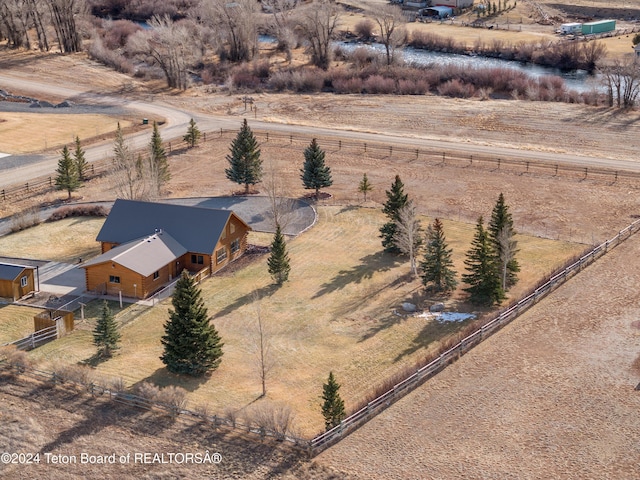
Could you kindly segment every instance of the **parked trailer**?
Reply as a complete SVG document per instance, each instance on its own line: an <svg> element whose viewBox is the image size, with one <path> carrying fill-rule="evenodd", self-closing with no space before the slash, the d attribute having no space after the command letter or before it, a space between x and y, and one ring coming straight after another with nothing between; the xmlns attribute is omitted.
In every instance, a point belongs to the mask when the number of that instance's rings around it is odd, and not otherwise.
<svg viewBox="0 0 640 480"><path fill-rule="evenodd" d="M560 34L564 35L573 34L581 34L582 32L582 23L565 23L567 24L562 24L560 30Z"/></svg>
<svg viewBox="0 0 640 480"><path fill-rule="evenodd" d="M604 20L600 21L585 23L582 26L582 34L594 34L603 33L607 32L614 31L616 27L616 20Z"/></svg>

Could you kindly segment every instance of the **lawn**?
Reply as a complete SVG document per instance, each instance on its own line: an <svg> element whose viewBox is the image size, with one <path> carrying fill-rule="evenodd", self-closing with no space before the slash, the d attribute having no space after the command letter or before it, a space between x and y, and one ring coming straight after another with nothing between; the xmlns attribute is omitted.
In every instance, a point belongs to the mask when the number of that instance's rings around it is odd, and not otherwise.
<svg viewBox="0 0 640 480"><path fill-rule="evenodd" d="M78 115L60 114L0 112L0 139L1 151L5 153L18 154L32 153L53 148L62 148L65 144L70 145L74 142L76 136L83 140L115 132L119 120L123 129L131 125L131 121L119 119L104 115L90 114ZM83 121L78 121L79 117Z"/></svg>
<svg viewBox="0 0 640 480"><path fill-rule="evenodd" d="M15 305L0 304L0 344L11 342L25 337L34 332L34 316L43 311L40 309Z"/></svg>
<svg viewBox="0 0 640 480"><path fill-rule="evenodd" d="M78 258L86 259L97 255L101 252L100 245L95 239L104 222L105 218L76 217L78 218L69 218L50 223L43 223L34 227L13 234L0 237L0 256L35 259L63 262L76 262Z"/></svg>
<svg viewBox="0 0 640 480"><path fill-rule="evenodd" d="M333 371L342 385L341 391L349 409L376 385L392 374L424 357L428 350L436 347L437 341L460 328L462 324L442 324L424 318L397 315L401 302L408 301L427 306L434 300L426 297L419 281L408 278L409 264L382 253L377 229L385 220L378 209L333 206L318 208L319 218L317 226L288 243L292 269L290 281L280 288L274 287L266 269L266 255L241 268L222 272L202 284L202 293L210 314L225 344L222 365L209 379L185 379L167 373L159 359L162 352L160 341L170 301L145 311L122 327L122 347L115 357L97 366L97 371L106 376L122 377L129 387L147 379L161 385L179 385L190 391L190 405L207 404L214 413L238 409L240 415L260 404L261 389L256 367L256 319L259 312L268 334L274 366L267 382L267 400L289 404L296 413L296 422L302 434L311 435L322 429L322 419L319 413L319 396L329 371ZM524 273L513 293L517 296L536 283L542 276L583 250L584 246L531 237L519 236L520 262ZM59 357L72 362L86 360L95 352L89 327L31 352L34 358L52 361ZM445 231L460 273L475 225L445 221ZM451 307L469 311L460 291L447 303Z"/></svg>

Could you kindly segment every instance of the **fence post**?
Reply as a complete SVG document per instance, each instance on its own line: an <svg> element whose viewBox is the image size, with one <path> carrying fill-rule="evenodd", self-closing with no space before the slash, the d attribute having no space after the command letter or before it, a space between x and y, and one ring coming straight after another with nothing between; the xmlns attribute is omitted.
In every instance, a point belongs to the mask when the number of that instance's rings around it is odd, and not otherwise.
<svg viewBox="0 0 640 480"><path fill-rule="evenodd" d="M364 143L364 151L366 154L367 150L367 145L368 144Z"/></svg>
<svg viewBox="0 0 640 480"><path fill-rule="evenodd" d="M445 158L446 156L445 152L443 152L442 157L442 163L444 164L446 160Z"/></svg>
<svg viewBox="0 0 640 480"><path fill-rule="evenodd" d="M290 135L290 146L292 143L292 137L294 136Z"/></svg>
<svg viewBox="0 0 640 480"><path fill-rule="evenodd" d="M473 163L473 155L470 155L470 165L474 164Z"/></svg>
<svg viewBox="0 0 640 480"><path fill-rule="evenodd" d="M419 156L419 150L417 147L416 152L416 160L418 160Z"/></svg>
<svg viewBox="0 0 640 480"><path fill-rule="evenodd" d="M220 129L220 136L221 138L223 134L223 130L221 127Z"/></svg>
<svg viewBox="0 0 640 480"><path fill-rule="evenodd" d="M172 146L170 141L169 143L169 150L170 154L172 150Z"/></svg>
<svg viewBox="0 0 640 480"><path fill-rule="evenodd" d="M616 171L615 174L614 183L618 181L618 171Z"/></svg>
<svg viewBox="0 0 640 480"><path fill-rule="evenodd" d="M5 191L5 189L2 189L2 197L3 201L6 200Z"/></svg>
<svg viewBox="0 0 640 480"><path fill-rule="evenodd" d="M585 177L583 178L587 178L588 174L588 167L585 167L584 172L585 170Z"/></svg>
<svg viewBox="0 0 640 480"><path fill-rule="evenodd" d="M497 169L500 169L501 164L501 160L499 157L497 160Z"/></svg>
<svg viewBox="0 0 640 480"><path fill-rule="evenodd" d="M29 184L28 181L25 185L26 191L29 192Z"/></svg>
<svg viewBox="0 0 640 480"><path fill-rule="evenodd" d="M526 171L528 174L529 170L529 166L530 162L528 160L526 163Z"/></svg>
<svg viewBox="0 0 640 480"><path fill-rule="evenodd" d="M555 167L555 175L553 176L557 176L558 174L558 164L556 164Z"/></svg>
<svg viewBox="0 0 640 480"><path fill-rule="evenodd" d="M49 186L52 186L52 178L53 177L49 176Z"/></svg>
<svg viewBox="0 0 640 480"><path fill-rule="evenodd" d="M204 132L203 135L203 142L206 142L206 132Z"/></svg>
<svg viewBox="0 0 640 480"><path fill-rule="evenodd" d="M95 175L95 166L96 165L92 164L91 165L92 176Z"/></svg>
<svg viewBox="0 0 640 480"><path fill-rule="evenodd" d="M270 141L269 140L269 134L267 131L266 136L266 142Z"/></svg>
<svg viewBox="0 0 640 480"><path fill-rule="evenodd" d="M342 142L340 139L338 143L339 143L339 152L341 150L341 146Z"/></svg>

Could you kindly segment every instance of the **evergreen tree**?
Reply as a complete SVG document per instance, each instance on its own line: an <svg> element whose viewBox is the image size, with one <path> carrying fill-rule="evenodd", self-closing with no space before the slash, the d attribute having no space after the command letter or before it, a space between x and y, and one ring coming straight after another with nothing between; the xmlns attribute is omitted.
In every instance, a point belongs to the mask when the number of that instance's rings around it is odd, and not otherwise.
<svg viewBox="0 0 640 480"><path fill-rule="evenodd" d="M301 178L305 189L315 189L315 198L318 199L319 189L332 186L332 181L330 168L325 165L325 152L319 147L315 138L314 138L309 146L305 149L304 154L305 161L301 173Z"/></svg>
<svg viewBox="0 0 640 480"><path fill-rule="evenodd" d="M55 180L56 188L59 190L67 190L69 200L71 197L71 193L77 190L81 185L77 172L75 164L70 154L68 147L65 145L62 152L62 156L58 162L58 166L56 171L57 175Z"/></svg>
<svg viewBox="0 0 640 480"><path fill-rule="evenodd" d="M361 181L358 188L358 191L364 195L364 202L368 201L367 200L367 193L371 191L372 191L373 187L369 182L368 178L366 173L364 173Z"/></svg>
<svg viewBox="0 0 640 480"><path fill-rule="evenodd" d="M164 353L160 358L170 372L180 374L187 374L193 376L201 376L208 372L216 369L221 361L223 344L215 328L209 321L207 310L201 297L201 291L187 272L183 272L177 283L172 299L173 309L169 309L169 320L164 324L165 334L161 340L164 347Z"/></svg>
<svg viewBox="0 0 640 480"><path fill-rule="evenodd" d="M76 136L75 143L75 150L73 156L78 178L82 182L86 180L86 175L88 167L88 164L85 158L85 153L81 146L80 140L78 136Z"/></svg>
<svg viewBox="0 0 640 480"><path fill-rule="evenodd" d="M98 355L106 358L111 357L113 351L119 348L120 335L117 324L106 300L103 303L101 311L101 315L97 322L93 332L93 342L96 347L98 347Z"/></svg>
<svg viewBox="0 0 640 480"><path fill-rule="evenodd" d="M189 146L191 148L195 147L201 137L201 133L196 124L193 118L191 118L187 132L183 139Z"/></svg>
<svg viewBox="0 0 640 480"><path fill-rule="evenodd" d="M330 372L327 383L323 385L323 391L322 398L323 402L322 409L322 414L324 418L326 430L329 430L338 425L346 417L344 403L339 394L340 385L336 381L332 372Z"/></svg>
<svg viewBox="0 0 640 480"><path fill-rule="evenodd" d="M495 255L488 234L483 225L483 220L480 216L476 228L476 232L473 239L471 249L467 252L467 256L464 262L467 268L468 273L462 275L462 279L469 286L463 290L470 294L470 301L476 304L490 306L501 301L504 297L504 292L501 286L499 269L495 259Z"/></svg>
<svg viewBox="0 0 640 480"><path fill-rule="evenodd" d="M433 289L436 291L451 292L457 286L456 273L453 269L453 262L451 258L452 249L449 249L445 238L442 222L436 217L432 225L428 226L426 234L426 248L424 258L420 265L422 272L421 278L424 285L433 284Z"/></svg>
<svg viewBox="0 0 640 480"><path fill-rule="evenodd" d="M254 185L260 182L262 177L262 162L260 158L260 150L258 147L258 143L249 126L245 118L242 127L233 141L230 147L230 154L226 157L230 164L230 168L224 170L228 179L236 183L245 185L245 193L249 193L249 186Z"/></svg>
<svg viewBox="0 0 640 480"><path fill-rule="evenodd" d="M390 219L380 229L383 247L385 252L398 254L402 252L396 245L394 239L397 229L396 224L398 220L398 213L406 204L408 200L408 195L404 193L404 186L399 176L397 174L390 190L386 191L387 201L383 208L383 213Z"/></svg>
<svg viewBox="0 0 640 480"><path fill-rule="evenodd" d="M515 234L512 217L508 207L505 202L504 196L501 192L492 212L488 228L490 240L495 253L495 260L501 273L502 283L502 288L506 291L517 282L517 274L520 270L519 264L515 257L517 251L517 242L514 238Z"/></svg>
<svg viewBox="0 0 640 480"><path fill-rule="evenodd" d="M290 271L290 267L288 255L286 251L286 246L285 239L281 231L280 225L277 225L277 229L271 244L271 252L268 261L268 271L271 275L274 281L279 285L287 281Z"/></svg>
<svg viewBox="0 0 640 480"><path fill-rule="evenodd" d="M167 154L162 144L162 139L158 129L158 124L154 121L152 134L149 146L150 150L150 160L152 163L153 168L151 169L156 177L155 179L159 188L160 188L171 179L171 175L169 169Z"/></svg>

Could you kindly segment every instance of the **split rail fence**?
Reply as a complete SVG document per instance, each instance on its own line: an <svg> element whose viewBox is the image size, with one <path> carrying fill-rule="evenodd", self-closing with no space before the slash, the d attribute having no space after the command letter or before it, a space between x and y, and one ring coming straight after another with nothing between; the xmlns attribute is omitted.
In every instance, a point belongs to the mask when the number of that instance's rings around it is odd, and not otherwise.
<svg viewBox="0 0 640 480"><path fill-rule="evenodd" d="M386 158L390 161L406 161L430 165L451 166L463 168L482 168L524 175L546 175L555 177L559 176L581 180L588 179L613 183L623 180L640 180L640 172L602 167L584 167L567 163L556 163L540 160L526 160L514 158L504 158L478 154L466 154L461 152L409 147L405 145L347 140L331 137L324 138L318 137L318 141L325 150L347 152L356 155L366 155L377 158ZM21 198L55 190L55 177L50 175L36 178L29 182L0 189L0 201L9 201L14 198ZM277 143L279 147L293 146L305 148L313 137L308 135L298 135L262 130L254 130L254 134L258 140L264 143ZM113 159L103 159L91 163L88 177L94 177L108 173L113 165ZM203 134L201 144L219 141L224 137L233 138L237 130L219 130ZM165 149L172 155L183 153L189 149L187 142L179 141L164 142Z"/></svg>

